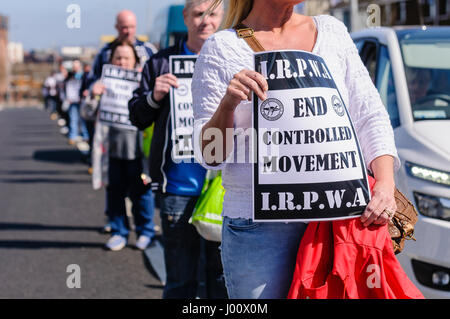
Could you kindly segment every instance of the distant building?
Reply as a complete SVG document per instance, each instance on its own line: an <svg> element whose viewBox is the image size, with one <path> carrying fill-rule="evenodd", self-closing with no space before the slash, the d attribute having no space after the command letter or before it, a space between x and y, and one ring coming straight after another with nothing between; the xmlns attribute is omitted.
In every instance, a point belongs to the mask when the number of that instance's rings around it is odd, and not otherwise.
<svg viewBox="0 0 450 319"><path fill-rule="evenodd" d="M102 35L100 38L100 42L102 46L107 43L111 43L113 41L117 38L117 35ZM146 42L150 41L149 40L149 37L146 35L136 35L136 38L141 41Z"/></svg>
<svg viewBox="0 0 450 319"><path fill-rule="evenodd" d="M355 31L370 26L368 22L369 13L374 16L379 14L379 21L376 21L379 26L410 25L450 25L450 0L309 0L305 2L305 14L311 15L328 14L335 16L346 24L351 31ZM368 11L371 5L377 5L379 12ZM356 10L352 13L352 4Z"/></svg>
<svg viewBox="0 0 450 319"><path fill-rule="evenodd" d="M7 47L8 43L8 17L0 15L0 101L4 98L7 92L8 86L9 68Z"/></svg>
<svg viewBox="0 0 450 319"><path fill-rule="evenodd" d="M330 1L326 0L308 0L310 1L305 1L304 4L303 12L305 15L312 16L324 14L329 14L330 12Z"/></svg>
<svg viewBox="0 0 450 319"><path fill-rule="evenodd" d="M65 47L61 47L60 51L62 60L79 60L83 62L84 63L91 64L93 61L98 51L98 48L93 47L71 46L67 46Z"/></svg>
<svg viewBox="0 0 450 319"><path fill-rule="evenodd" d="M9 62L11 64L23 63L24 61L24 51L22 43L13 42L9 42L7 47Z"/></svg>
<svg viewBox="0 0 450 319"><path fill-rule="evenodd" d="M33 50L24 53L24 62L27 63L42 63L49 64L53 63L57 60L58 56L58 55L54 50L50 49L41 49L39 50Z"/></svg>
<svg viewBox="0 0 450 319"><path fill-rule="evenodd" d="M79 59L81 56L83 52L83 48L79 46L67 46L61 48L61 55L63 58L70 59Z"/></svg>

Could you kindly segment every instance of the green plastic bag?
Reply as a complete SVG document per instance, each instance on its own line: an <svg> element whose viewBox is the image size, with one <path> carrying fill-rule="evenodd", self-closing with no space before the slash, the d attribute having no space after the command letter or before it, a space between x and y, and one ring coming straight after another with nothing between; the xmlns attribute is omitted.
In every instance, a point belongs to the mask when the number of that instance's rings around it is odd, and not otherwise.
<svg viewBox="0 0 450 319"><path fill-rule="evenodd" d="M222 217L223 201L225 190L222 185L222 179L221 172L208 171L205 180L201 194L197 202L192 216L189 222L194 225L201 236L205 239L210 241L221 242L222 226L223 219Z"/></svg>
<svg viewBox="0 0 450 319"><path fill-rule="evenodd" d="M150 153L151 142L152 140L154 129L154 124L151 125L151 126L144 130L143 135L143 144L142 148L143 150L144 156L148 158Z"/></svg>
<svg viewBox="0 0 450 319"><path fill-rule="evenodd" d="M154 131L154 124L152 124L152 125L144 130L142 134L142 150L144 157L143 155L142 162L142 167L141 178L144 184L147 185L151 183L150 173L149 166L149 160L151 144Z"/></svg>

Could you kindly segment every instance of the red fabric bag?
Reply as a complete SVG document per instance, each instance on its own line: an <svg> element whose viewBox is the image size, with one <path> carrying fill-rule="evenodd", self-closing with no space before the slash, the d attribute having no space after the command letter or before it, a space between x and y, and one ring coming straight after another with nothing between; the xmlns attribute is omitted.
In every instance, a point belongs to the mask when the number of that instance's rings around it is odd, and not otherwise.
<svg viewBox="0 0 450 319"><path fill-rule="evenodd" d="M358 217L352 219L328 222L315 222L309 223L301 242L298 252L296 266L290 290L287 299L407 299L423 299L423 296L406 275L395 256L387 226L372 225L365 228ZM369 182L372 190L375 180L369 176Z"/></svg>

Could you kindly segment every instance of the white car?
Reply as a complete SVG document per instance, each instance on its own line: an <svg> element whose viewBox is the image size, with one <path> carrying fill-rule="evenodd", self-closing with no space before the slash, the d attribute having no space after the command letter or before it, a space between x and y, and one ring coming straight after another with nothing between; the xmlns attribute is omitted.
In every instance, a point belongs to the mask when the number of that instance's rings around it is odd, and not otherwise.
<svg viewBox="0 0 450 319"><path fill-rule="evenodd" d="M407 241L403 252L397 256L408 276L427 298L450 298L450 27L411 27L393 28L377 27L353 33L352 37L388 111L395 134L395 140L402 166L396 175L396 186L413 202L419 213L419 220L415 228L416 241Z"/></svg>

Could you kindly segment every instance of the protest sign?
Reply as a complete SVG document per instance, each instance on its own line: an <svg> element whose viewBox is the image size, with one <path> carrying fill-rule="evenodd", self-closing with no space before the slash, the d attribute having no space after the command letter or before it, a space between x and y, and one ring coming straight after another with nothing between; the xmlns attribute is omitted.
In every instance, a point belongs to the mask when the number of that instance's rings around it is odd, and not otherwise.
<svg viewBox="0 0 450 319"><path fill-rule="evenodd" d="M141 78L141 73L137 71L124 69L113 65L104 65L103 68L101 80L106 87L106 91L102 96L100 101L99 116L99 120L104 124L113 127L131 130L137 130L137 128L131 124L129 117L128 102L132 97L133 91L138 88Z"/></svg>
<svg viewBox="0 0 450 319"><path fill-rule="evenodd" d="M190 159L194 158L194 153L192 139L194 120L192 102L191 84L194 71L194 67L197 57L192 55L186 56L170 56L169 61L169 71L178 78L178 88L171 88L170 93L171 121L173 149L172 150L172 159L177 160Z"/></svg>
<svg viewBox="0 0 450 319"><path fill-rule="evenodd" d="M256 148L256 159L253 170L253 217L255 221L305 221L343 219L361 215L370 200L370 195L365 165L356 135L343 99L323 59L319 56L303 51L275 51L255 54L255 69L267 79L269 87L267 100L261 102L255 94L254 99L253 124L257 133Z"/></svg>

